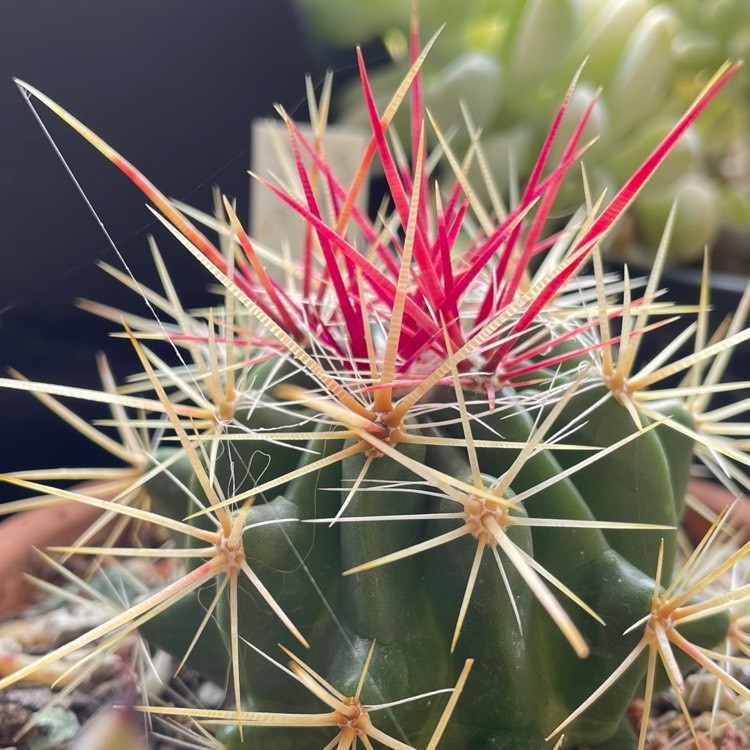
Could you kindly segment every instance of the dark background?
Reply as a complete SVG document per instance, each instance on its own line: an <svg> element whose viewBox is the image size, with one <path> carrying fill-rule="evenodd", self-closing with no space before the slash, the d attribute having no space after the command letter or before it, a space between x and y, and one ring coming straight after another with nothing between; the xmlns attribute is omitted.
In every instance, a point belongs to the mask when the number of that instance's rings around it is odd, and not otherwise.
<svg viewBox="0 0 750 750"><path fill-rule="evenodd" d="M82 296L148 315L143 302L95 267L99 258L119 267L119 261L11 78L16 76L36 86L83 121L146 174L166 194L210 210L212 185L237 198L241 219L247 219L250 122L254 117L272 115L275 101L304 118L304 73L319 81L327 61L325 50L313 47L290 0L73 0L4 0L0 5L0 330L0 370L12 365L32 379L96 386L94 351L105 348L118 378L138 369L129 343L106 338L115 327L73 307L72 298ZM208 274L157 227L145 206L145 198L118 170L40 104L34 105L136 277L149 285L155 279L145 236L154 232L186 306L207 303ZM90 445L27 394L0 389L0 470L110 462L106 455L92 456ZM101 409L68 400L67 404L91 416L106 416ZM10 496L8 488L0 485L0 500Z"/></svg>

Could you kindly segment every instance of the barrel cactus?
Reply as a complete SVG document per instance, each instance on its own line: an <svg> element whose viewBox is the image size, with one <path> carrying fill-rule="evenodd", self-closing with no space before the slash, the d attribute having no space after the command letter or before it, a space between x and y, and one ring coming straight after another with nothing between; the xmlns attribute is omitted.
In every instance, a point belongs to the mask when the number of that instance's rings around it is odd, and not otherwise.
<svg viewBox="0 0 750 750"><path fill-rule="evenodd" d="M737 553L700 576L695 556L679 572L677 536L695 446L743 459L743 442L707 429L691 398L722 387L693 381L750 334L738 325L707 341L703 301L694 354L667 362L674 349L639 371L634 363L642 335L668 322L669 306L658 301L658 268L640 298L631 297L631 284L603 274L597 246L683 133L737 69L724 65L661 143L609 202L593 197L564 230L548 236L544 228L563 177L578 157L594 101L561 146L558 129L576 91L572 85L561 104L524 193L511 208L484 209L466 178L472 160L482 158L474 137L467 155L458 155L435 126L434 134L455 181L431 185L419 71L432 41L420 52L415 32L411 67L385 111L378 112L361 56L362 87L373 135L352 187L339 183L317 143L306 140L283 111L301 191L265 184L309 223L308 244L282 281L266 269L228 199L217 203L217 244L129 163L65 110L28 84L18 82L25 94L51 108L133 180L155 205L159 219L223 286L224 299L208 311L185 311L154 247L165 289L140 290L156 313L155 322L87 302L92 311L123 321L144 372L124 389L114 389L106 369L102 393L7 378L1 385L36 393L61 410L55 395L95 399L111 406L124 448L92 426L88 433L128 463L125 482L56 488L27 473L4 478L25 488L100 507L107 516L153 523L170 535L159 549L96 547L87 537L62 552L166 558L177 564L175 579L70 642L0 680L1 689L96 641L109 649L134 631L228 689L225 709L148 706L148 713L187 716L214 730L226 748L520 748L637 744L625 714L634 695L682 685L682 672L695 660L747 698L750 694L720 663L715 649L738 628L731 609L745 594L709 588L741 555ZM353 206L361 179L376 155L387 178L392 210L373 223ZM389 125L406 98L411 102L412 163L388 139ZM178 357L172 367L153 349L156 338ZM686 385L667 389L663 378L683 372Z"/></svg>

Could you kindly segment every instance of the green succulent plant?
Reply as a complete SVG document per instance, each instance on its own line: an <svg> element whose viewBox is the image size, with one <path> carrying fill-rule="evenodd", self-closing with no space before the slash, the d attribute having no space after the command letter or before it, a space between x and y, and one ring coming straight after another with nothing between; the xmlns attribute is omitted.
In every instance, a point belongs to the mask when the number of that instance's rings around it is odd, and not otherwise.
<svg viewBox="0 0 750 750"><path fill-rule="evenodd" d="M114 518L153 523L171 536L162 548L95 546L90 534L58 552L171 559L175 578L67 644L0 679L0 690L98 641L107 650L134 631L228 689L225 709L149 706L147 713L187 716L216 731L227 748L540 748L564 741L569 745L645 745L648 710L638 740L626 724L626 708L637 693L650 705L655 690L670 684L679 692L688 663L697 661L746 698L750 694L721 663L718 644L743 635L732 609L745 601L745 587L716 593L709 587L746 552L734 552L707 573L697 571L718 529L678 571L677 535L693 453L728 471L725 482L745 486L746 447L734 430L723 431L707 407L731 348L750 337L741 316L709 341L704 297L697 320L642 369L635 359L642 335L671 321L672 307L658 301L658 277L675 219L673 213L643 297L632 298L631 283L603 275L598 247L636 194L738 67L725 64L683 116L608 203L591 198L563 231L545 234L551 209L597 106L593 99L560 146L560 124L576 100L572 85L555 116L524 193L510 209L485 209L468 182L472 158L489 168L474 138L465 156L456 153L436 125L433 133L455 180L432 186L419 70L434 39L421 52L414 31L410 69L385 109L378 110L361 56L361 85L373 135L353 186L339 184L318 144L307 140L282 110L302 191L262 183L308 222L307 244L284 284L267 271L228 199L218 200L216 218L199 217L217 232L217 244L128 162L64 109L28 84L18 82L25 94L53 110L132 179L155 205L157 218L223 286L223 300L206 312L184 310L154 243L151 248L165 288L140 290L156 313L154 322L86 301L85 308L124 324L143 373L118 390L102 361L102 392L6 378L0 386L33 392L127 465L124 470L20 473L3 479L37 492L102 508L102 524ZM377 155L388 181L391 208L373 222L354 207L361 180ZM84 424L55 397L77 397L109 404L113 418L102 427ZM389 127L407 96L411 102L412 163L389 143ZM61 477L95 482L61 489L49 483ZM695 353L676 358L677 348L693 337ZM675 388L662 381L681 372L686 381ZM170 366L153 342L177 355ZM121 443L104 433L106 424L118 430Z"/></svg>
<svg viewBox="0 0 750 750"><path fill-rule="evenodd" d="M558 95L585 58L586 62L564 129L571 130L601 86L586 136L600 138L584 160L595 189L616 190L677 121L682 111L725 58L746 58L750 41L750 3L744 0L702 3L691 0L541 0L505 2L478 0L459 4L428 0L420 4L421 23L431 33L445 23L445 29L424 70L424 101L442 129L458 128L452 145L460 149L468 144L461 102L479 129L488 164L504 194L515 180L528 178L556 107ZM646 266L650 262L672 204L676 201L678 216L669 253L670 263L700 260L705 245L715 239L721 226L747 231L750 226L746 144L750 127L750 90L747 74L742 72L730 90L720 96L709 122L696 125L671 154L653 182L639 196L629 220L636 231L620 234L615 251ZM372 84L381 105L408 65L407 46L411 0L380 4L298 0L315 34L332 44L347 46L376 38L384 39L393 61L374 72ZM337 109L339 122L365 127L367 119L355 82L340 92ZM581 199L580 181L572 176L557 199L559 211L577 207Z"/></svg>

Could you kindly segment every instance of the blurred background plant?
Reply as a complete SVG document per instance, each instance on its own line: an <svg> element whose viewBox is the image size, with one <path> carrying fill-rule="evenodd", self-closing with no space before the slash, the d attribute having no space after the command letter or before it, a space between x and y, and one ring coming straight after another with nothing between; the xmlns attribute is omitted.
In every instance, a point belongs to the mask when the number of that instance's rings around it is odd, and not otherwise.
<svg viewBox="0 0 750 750"><path fill-rule="evenodd" d="M443 130L454 128L453 145L461 149L470 139L461 104L482 133L482 146L498 184L504 188L528 176L558 102L558 97L583 60L587 59L563 130L571 130L600 86L603 90L585 135L600 139L583 158L593 193L618 187L670 128L724 59L746 59L750 50L750 0L675 0L660 3L650 0L425 0L419 4L425 34L446 25L424 69L426 104ZM676 231L669 257L672 264L699 261L706 243L716 245L715 268L750 274L750 76L745 69L719 97L711 116L692 128L636 202L632 216L609 245L610 257L649 264L673 201L677 201ZM362 0L297 0L314 32L334 47L380 39L387 61L373 77L373 86L382 103L408 65L408 29L411 0L385 0L376 4ZM366 113L356 81L338 95L338 119L346 124L366 124ZM580 175L572 175L556 206L561 214L580 204Z"/></svg>

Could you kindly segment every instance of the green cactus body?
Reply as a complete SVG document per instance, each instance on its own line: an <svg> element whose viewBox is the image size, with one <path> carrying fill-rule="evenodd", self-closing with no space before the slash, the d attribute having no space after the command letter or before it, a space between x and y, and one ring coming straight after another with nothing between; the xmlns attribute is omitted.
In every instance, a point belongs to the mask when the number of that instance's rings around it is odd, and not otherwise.
<svg viewBox="0 0 750 750"><path fill-rule="evenodd" d="M660 536L666 539L663 581L668 580L675 555L672 532L510 526L508 535L512 542L574 592L604 620L606 627L572 603L565 606L590 647L590 656L579 660L502 550L496 550L507 576L507 588L492 553L485 553L454 653L450 643L478 541L473 535L385 566L341 577L344 570L458 528L460 521L429 520L429 514L456 512L456 502L397 491L420 478L389 457L362 453L289 482L285 495L251 508L246 524L284 518L289 522L255 527L245 532L245 555L294 624L316 644L308 663L345 694L354 694L370 644L376 643L362 695L363 702L380 704L448 682L466 658L475 658L474 679L467 686L452 729L456 748L545 748L544 736L610 675L641 637L637 631L623 638L622 631L648 613L656 583L646 572L654 565ZM534 493L510 513L518 518L639 521L674 526L676 514L671 475L682 493L690 441L662 426L637 438L589 467ZM250 648L240 651L247 705L262 711L315 711L315 701L276 667ZM605 696L567 731L571 741L594 745L615 734L630 700L642 682L646 659L641 657ZM300 649L256 591L245 591L240 598L240 634L265 653L274 653L277 642ZM587 425L565 438L568 443L608 446L634 430L629 413L612 398L587 416ZM444 702L433 699L430 705L406 704L381 717L380 726L393 734L403 732L416 747L425 739ZM481 416L473 436L489 440L494 431L508 440L527 441L535 426L531 412L519 405ZM581 459L581 452L542 450L527 461L511 485L515 493L527 491ZM411 459L465 480L470 474L466 451L458 447L406 445L398 448ZM301 748L298 729L249 728L231 735L230 747L259 748L272 739L277 747ZM214 654L213 677L229 671L229 651L214 629L200 640L191 661L197 666ZM478 455L486 487L510 468L518 450L479 448ZM323 523L309 524L302 521L334 517L367 463L364 481L349 499L343 518L407 514L426 520ZM340 449L342 442L316 440L312 434L300 466ZM602 399L601 388L573 398L560 417L560 423ZM719 616L695 635L708 646L720 639L728 623ZM333 621L311 584L311 577L334 611ZM662 412L687 420L676 404L664 404ZM226 633L229 615L225 601L217 620ZM431 428L426 433L438 437L449 433ZM462 428L452 424L448 432L459 435ZM448 388L440 397L451 399Z"/></svg>
<svg viewBox="0 0 750 750"><path fill-rule="evenodd" d="M660 538L665 540L662 581L668 583L676 556L675 525L683 506L674 497L683 497L693 442L666 426L661 426L528 498L522 507L527 514L541 518L588 519L659 524L670 528L657 531L534 528L532 533L534 558L577 593L607 624L606 629L580 610L571 609L592 651L588 658L580 662L536 601L528 621L533 623L536 680L541 674L544 685L535 689L537 708L539 691L545 691L544 708L537 717L542 733L564 717L613 671L637 642L638 636L622 637L622 632L650 609ZM615 732L625 710L641 681L646 664L643 658L598 703L594 716L584 716L569 731L573 740L587 745L601 742ZM586 416L586 424L560 442L606 448L636 430L628 411L611 397ZM533 429L532 415L521 406L488 414L484 407L473 431L476 438L491 439L495 434L512 441L527 441ZM518 492L526 491L586 457L585 452L544 450L526 462L511 486ZM607 391L595 388L573 398L559 418L558 429L602 399ZM512 450L478 449L481 470L500 475L509 468L516 454ZM707 626L704 622L698 637L708 645L727 625L726 617L718 617ZM691 422L683 407L673 402L661 405L659 411L686 424ZM468 401L482 395L484 391L466 394ZM457 437L462 429L455 424L450 429ZM569 679L574 669L576 680Z"/></svg>
<svg viewBox="0 0 750 750"><path fill-rule="evenodd" d="M683 515L687 493L694 446L694 441L692 437L680 432L669 424L665 423L656 427L654 431L658 437L665 454L669 468L672 485L676 521L679 522ZM651 408L662 416L675 423L691 430L695 429L695 421L686 407L681 401L674 400L652 402Z"/></svg>
<svg viewBox="0 0 750 750"><path fill-rule="evenodd" d="M537 705L538 719L547 730L555 724L555 712L560 711L560 720L616 667L633 644L622 638L622 630L647 612L654 585L653 581L638 573L610 548L602 532L596 529L559 529L535 528L533 532L534 557L563 583L572 589L608 623L606 629L580 610L574 614L593 652L587 659L580 662L539 605L535 605L532 620L539 670L545 677L548 701ZM593 519L594 515L572 480L565 479L535 494L523 504L527 514L538 517L577 520ZM595 742L611 733L625 710L641 677L631 675L597 704L596 719L586 719L573 735L582 742ZM513 484L518 493L560 473L561 467L549 451L543 451L526 463ZM533 427L531 415L517 408L511 413L498 413L495 418L484 416L482 420L509 440L527 439ZM510 467L514 451L483 451L480 459L487 470L490 463L498 474ZM576 680L570 680L571 662L576 662Z"/></svg>
<svg viewBox="0 0 750 750"><path fill-rule="evenodd" d="M483 555L474 592L458 639L453 652L453 661L457 668L468 658L476 658L475 673L482 676L467 686L461 720L474 731L481 732L481 726L521 729L527 726L536 705L538 690L538 660L528 633L522 631L532 619L533 596L503 551L498 550L507 582L507 589L492 553L487 550ZM425 555L424 567L427 589L449 644L453 633L477 547L477 539L471 534ZM468 476L469 468L464 457L454 449L430 449L429 460L437 466L448 467L455 476ZM517 525L508 532L514 543L527 554L534 555L529 529ZM432 521L428 527L428 538L457 527L454 521ZM456 503L444 499L437 508L438 512L455 512ZM512 514L525 517L525 510L520 507ZM508 689L510 675L514 675L512 691ZM485 482L488 486L493 479L485 476ZM515 607L511 606L509 596L514 598Z"/></svg>
<svg viewBox="0 0 750 750"><path fill-rule="evenodd" d="M423 584L422 560L412 557L392 564L344 577L340 592L341 619L353 642L355 655L342 648L331 663L330 679L343 693L354 692L367 649L374 640L376 645L368 674L373 682L365 685L363 695L365 702L379 703L399 695L428 692L436 682L449 679L450 669L445 640L437 625L433 608ZM366 477L370 484L354 494L345 515L376 516L385 513L418 515L425 512L426 499L418 494L399 494L388 489L387 483L409 483L419 479L387 456L372 458ZM344 523L341 530L341 558L342 570L395 551L420 538L424 524L420 521ZM425 707L411 704L397 712L401 724L412 736L424 728ZM361 454L342 462L343 498L348 494L368 458ZM406 446L402 449L411 459L424 461L424 446ZM380 492L377 488L382 483L386 483Z"/></svg>
<svg viewBox="0 0 750 750"><path fill-rule="evenodd" d="M653 578L656 571L660 536L665 542L663 581L670 582L676 554L676 528L679 518L674 497L672 474L659 436L652 431L641 436L574 474L571 479L585 500L593 516L603 521L638 522L666 526L670 529L635 534L614 530L604 532L609 544L632 564ZM586 415L584 422L567 440L571 442L605 448L638 431L629 412L614 398L609 398L591 413ZM594 404L608 392L604 388L594 389L575 397L560 419L560 428ZM560 450L555 457L565 469L583 459L583 455ZM692 455L692 444L686 450L688 458Z"/></svg>
<svg viewBox="0 0 750 750"><path fill-rule="evenodd" d="M246 525L265 524L247 530L243 536L246 557L250 563L258 566L258 575L294 624L305 634L325 629L323 600L333 599L340 584L339 527L304 523L313 519L330 517L338 506L334 489L341 481L341 466L334 464L321 470L303 475L289 484L287 494L252 507L246 520ZM307 696L276 667L250 647L240 652L246 667L246 687L260 710L280 710L289 703L290 693L296 692L298 701ZM280 642L291 649L298 645L293 637L281 627L278 617L256 591L249 590L239 599L240 607L238 614L241 636L266 653L275 653ZM299 467L331 454L341 445L338 441L317 441L312 437L307 447L310 452L301 454ZM228 632L229 618L226 598L218 613L223 632ZM262 691L254 689L262 684Z"/></svg>
<svg viewBox="0 0 750 750"><path fill-rule="evenodd" d="M193 592L171 606L167 612L158 615L142 625L140 629L141 634L152 643L180 660L186 654L205 616L207 607L215 593L215 587L208 585L205 589ZM190 667L218 685L224 685L227 675L229 653L225 645L222 631L218 623L213 619L208 622L198 648L193 650L187 662Z"/></svg>
<svg viewBox="0 0 750 750"><path fill-rule="evenodd" d="M222 429L230 434L255 433L264 439L248 443L253 449L237 449L232 442L222 443L213 466L217 482L225 491L231 494L255 485L271 472L277 476L279 467L293 468L301 458L299 448L287 441L274 439L274 433L287 432L306 432L314 430L316 423L298 415L283 402L268 396L266 392L271 391L280 383L290 383L310 387L312 381L286 359L270 356L251 368L247 376L249 390L238 398L235 411L227 426L222 425ZM196 488L196 492L201 496L200 490Z"/></svg>
<svg viewBox="0 0 750 750"><path fill-rule="evenodd" d="M152 510L171 518L181 519L189 514L191 506L190 492L193 476L193 469L186 455L174 448L169 448L158 451L156 458L162 466L168 465L167 470L161 470L154 474L145 485L151 501ZM173 534L177 542L184 542L184 535ZM156 471L158 466L154 463L149 467L151 471Z"/></svg>

